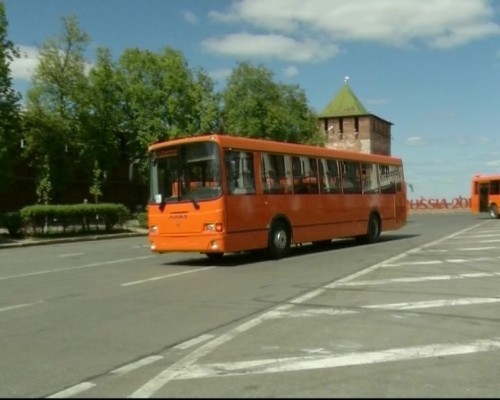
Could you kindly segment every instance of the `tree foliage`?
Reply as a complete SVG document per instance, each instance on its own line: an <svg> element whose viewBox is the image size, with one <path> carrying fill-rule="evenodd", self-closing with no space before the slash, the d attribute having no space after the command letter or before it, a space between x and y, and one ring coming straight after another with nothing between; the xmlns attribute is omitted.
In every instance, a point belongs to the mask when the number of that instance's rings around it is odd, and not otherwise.
<svg viewBox="0 0 500 400"><path fill-rule="evenodd" d="M161 139L170 139L202 133L216 128L218 108L217 96L213 94L213 83L208 75L200 70L193 73L181 52L168 47L158 54L147 50L131 49L125 50L119 59L117 75L122 92L122 129L125 136L126 147L130 150L130 159L146 161L147 149L150 144ZM143 161L143 172L146 165Z"/></svg>
<svg viewBox="0 0 500 400"><path fill-rule="evenodd" d="M4 4L0 0L0 192L6 189L9 185L13 176L13 170L16 156L20 151L19 147L21 137L20 124L19 105L20 95L13 89L10 65L14 58L18 56L18 51L13 44L7 37L8 29L8 23L6 18Z"/></svg>
<svg viewBox="0 0 500 400"><path fill-rule="evenodd" d="M322 144L322 138L319 134L316 115L308 106L305 94L299 87L275 83L273 79L273 73L265 67L252 65L248 62L240 62L230 75L227 85L222 95L223 101L223 121L224 131L235 135L258 138L265 138L285 142Z"/></svg>
<svg viewBox="0 0 500 400"><path fill-rule="evenodd" d="M40 50L40 60L32 80L32 86L28 93L26 119L27 154L33 166L42 165L46 156L50 168L55 201L58 201L58 196L77 171L79 166L93 165L84 156L89 154L83 122L88 115L88 84L85 71L86 66L84 53L90 41L89 36L79 28L78 23L75 17L62 17L63 27L60 35L49 39L45 42Z"/></svg>
<svg viewBox="0 0 500 400"><path fill-rule="evenodd" d="M297 86L275 83L271 70L245 62L239 63L230 75L225 89L217 94L211 77L201 68L191 69L182 53L168 46L158 52L133 48L125 49L115 62L108 48L101 47L97 49L94 63L89 63L85 57L91 43L90 37L80 27L75 16L62 17L62 28L59 35L47 39L40 49L40 59L27 95L27 108L23 119L27 145L25 154L37 173L37 195L40 202L58 201L62 192L70 190L74 181L88 189L96 202L105 195L105 181L110 172L138 164L143 183L147 181L148 146L156 141L213 132L298 143L323 144L323 137L319 132L316 115L309 108L304 91ZM11 43L5 38L6 23L0 2L0 95L9 100L11 116L15 116L17 96L10 88L11 83L8 71L9 62L16 53ZM0 134L0 167L7 137L13 139L15 118L7 119L11 125L4 123L3 113Z"/></svg>

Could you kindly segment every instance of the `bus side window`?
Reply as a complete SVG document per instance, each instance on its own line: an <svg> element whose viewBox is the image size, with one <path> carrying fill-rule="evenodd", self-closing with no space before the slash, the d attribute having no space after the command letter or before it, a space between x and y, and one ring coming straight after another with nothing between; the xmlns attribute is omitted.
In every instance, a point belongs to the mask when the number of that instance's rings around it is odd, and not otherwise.
<svg viewBox="0 0 500 400"><path fill-rule="evenodd" d="M281 194L286 192L287 179L285 169L285 157L282 155L267 154L263 153L261 159L261 175L263 190L264 193Z"/></svg>
<svg viewBox="0 0 500 400"><path fill-rule="evenodd" d="M490 190L490 194L494 194L495 195L500 194L500 181L496 180L492 180L491 183Z"/></svg>
<svg viewBox="0 0 500 400"><path fill-rule="evenodd" d="M338 162L339 161L335 160L319 159L319 165L320 185L321 183L320 189L322 193L341 193L341 189L338 171L339 173Z"/></svg>
<svg viewBox="0 0 500 400"><path fill-rule="evenodd" d="M225 155L227 175L227 185L229 194L251 194L255 193L253 158L252 153L240 151L231 151L227 150Z"/></svg>
<svg viewBox="0 0 500 400"><path fill-rule="evenodd" d="M293 156L292 159L293 187L293 192L300 194L318 194L317 168L317 162L315 158Z"/></svg>
<svg viewBox="0 0 500 400"><path fill-rule="evenodd" d="M398 181L400 182L399 178L400 174L399 168L397 166L387 165L379 165L379 175L380 187L381 193L393 194L396 193L396 188Z"/></svg>
<svg viewBox="0 0 500 400"><path fill-rule="evenodd" d="M380 193L378 178L378 164L362 164L362 177L363 193Z"/></svg>
<svg viewBox="0 0 500 400"><path fill-rule="evenodd" d="M358 194L362 192L361 184L360 165L358 162L354 162L344 161L342 169L343 173L343 178L342 183L343 189L343 193L351 194Z"/></svg>

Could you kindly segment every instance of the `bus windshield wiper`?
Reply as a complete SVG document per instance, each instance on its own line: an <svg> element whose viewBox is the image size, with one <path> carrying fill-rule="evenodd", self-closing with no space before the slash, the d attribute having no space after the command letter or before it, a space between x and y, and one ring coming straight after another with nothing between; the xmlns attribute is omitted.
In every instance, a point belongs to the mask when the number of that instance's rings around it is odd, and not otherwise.
<svg viewBox="0 0 500 400"><path fill-rule="evenodd" d="M163 195L162 198L162 199L160 203L159 204L159 209L162 213L166 205L166 201Z"/></svg>
<svg viewBox="0 0 500 400"><path fill-rule="evenodd" d="M190 193L189 193L185 195L185 198L189 199L193 204L195 208L195 209L199 209L200 207L199 203L196 200Z"/></svg>

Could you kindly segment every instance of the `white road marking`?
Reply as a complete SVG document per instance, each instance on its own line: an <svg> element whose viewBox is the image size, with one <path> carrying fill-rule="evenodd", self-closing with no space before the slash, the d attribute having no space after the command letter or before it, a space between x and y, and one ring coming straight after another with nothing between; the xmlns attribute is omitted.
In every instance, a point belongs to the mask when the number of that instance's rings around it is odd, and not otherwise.
<svg viewBox="0 0 500 400"><path fill-rule="evenodd" d="M288 310L296 304L301 304L309 299L320 295L329 289L344 285L350 281L373 271L386 263L394 262L410 254L410 250L388 259L383 262L371 266L362 271L350 275L300 296L286 304L279 305L273 310L265 312L259 316L244 323L215 338L171 365L141 387L132 393L128 398L147 398L152 396L165 385L180 375L183 371L191 369L197 361L232 339L245 332L257 326L272 317L272 312ZM482 225L487 222L483 222L424 245L412 250L414 252L437 244Z"/></svg>
<svg viewBox="0 0 500 400"><path fill-rule="evenodd" d="M145 283L147 283L158 280L170 278L179 276L196 272L209 270L210 269L217 268L213 266L211 267L206 267L175 273L158 276L146 279L136 281L128 282L120 284L120 286L127 287L125 286L130 286Z"/></svg>
<svg viewBox="0 0 500 400"><path fill-rule="evenodd" d="M72 267L63 268L48 270L34 272L16 275L4 276L0 276L0 280L4 280L15 279L34 276L67 271L96 267L105 266L134 261L146 259L151 258L156 256L151 255L150 256L146 256L131 258L114 260L105 262L101 262Z"/></svg>
<svg viewBox="0 0 500 400"><path fill-rule="evenodd" d="M83 382L74 386L59 392L47 397L48 398L69 398L69 397L77 395L97 385L93 384L95 383L87 382Z"/></svg>
<svg viewBox="0 0 500 400"><path fill-rule="evenodd" d="M67 257L71 257L83 255L86 253L70 253L66 254L62 254L57 257L63 258Z"/></svg>
<svg viewBox="0 0 500 400"><path fill-rule="evenodd" d="M198 337L187 341L173 347L173 349L178 350L184 350L190 347L194 346L207 340L211 339L215 336L214 335L206 334L205 335L201 335Z"/></svg>
<svg viewBox="0 0 500 400"><path fill-rule="evenodd" d="M387 279L375 280L357 281L340 283L334 286L336 287L343 286L359 286L378 285L398 283L415 283L429 281L451 280L456 279L477 278L492 277L496 277L500 276L500 273L489 273L482 272L478 273L469 273L454 275L441 275L435 276L415 277L403 278Z"/></svg>
<svg viewBox="0 0 500 400"><path fill-rule="evenodd" d="M360 306L359 309L399 310L421 309L454 306L494 303L500 302L500 297L490 297L482 298L477 298L445 299L415 302L409 302L386 304ZM361 310L355 310L328 308L320 308L316 309L281 311L270 311L269 318L288 318L324 316L332 316L352 314L356 314L362 312Z"/></svg>
<svg viewBox="0 0 500 400"><path fill-rule="evenodd" d="M447 249L432 249L420 250L420 252L433 253L441 253L452 252L454 253L464 251L481 251L498 249L498 247L494 246L489 246L485 247L475 247L471 248Z"/></svg>
<svg viewBox="0 0 500 400"><path fill-rule="evenodd" d="M469 248L465 248L457 249L460 251L476 251L493 250L499 248L494 246L489 246L487 247L481 247ZM455 251L457 251L456 249Z"/></svg>
<svg viewBox="0 0 500 400"><path fill-rule="evenodd" d="M500 298L464 298L460 299L455 299L435 300L416 302L408 302L388 304L374 305L366 305L361 308L368 309L397 310L421 309L428 308L442 307L451 306L457 306L477 304L495 303L500 302Z"/></svg>
<svg viewBox="0 0 500 400"><path fill-rule="evenodd" d="M0 308L0 312L9 311L16 309L28 307L39 304L43 303L43 300L40 300L40 301L29 303L15 305L3 307L4 308Z"/></svg>
<svg viewBox="0 0 500 400"><path fill-rule="evenodd" d="M210 353L222 345L243 333L259 325L267 319L267 313L265 313L217 337L171 365L166 369L161 372L129 396L127 398L146 398L150 397L167 383L171 381L185 369L191 368L194 363L204 356Z"/></svg>
<svg viewBox="0 0 500 400"><path fill-rule="evenodd" d="M335 316L340 315L353 314L358 313L358 311L352 310L337 309L325 308L320 308L316 309L312 309L292 311L270 311L269 318L277 318L275 319L284 318L299 318L321 316L327 315L330 316Z"/></svg>
<svg viewBox="0 0 500 400"><path fill-rule="evenodd" d="M489 233L479 233L481 234L468 235L457 237L454 238L457 239L465 239L474 238L493 237L500 237L500 235L497 233L487 234Z"/></svg>
<svg viewBox="0 0 500 400"><path fill-rule="evenodd" d="M153 363L163 358L164 357L159 355L156 355L152 356L146 357L133 363L128 364L112 371L109 373L116 375L123 375L127 373L142 367Z"/></svg>
<svg viewBox="0 0 500 400"><path fill-rule="evenodd" d="M500 259L500 256L496 257L481 257L465 259L454 259L436 260L414 261L403 262L394 264L384 264L381 268L387 268L403 266L418 265L437 265L447 263L462 263L469 262L488 261Z"/></svg>
<svg viewBox="0 0 500 400"><path fill-rule="evenodd" d="M441 260L428 260L424 261L413 261L403 262L395 264L385 264L380 267L382 268L386 268L403 266L408 265L436 265L441 264L444 262Z"/></svg>
<svg viewBox="0 0 500 400"><path fill-rule="evenodd" d="M400 348L395 348L378 351L370 351L328 356L307 357L293 357L277 359L269 359L199 365L193 366L180 372L174 379L188 379L222 377L255 374L264 374L312 370L379 363L461 355L496 350L500 350L500 338L479 340L460 344L437 344Z"/></svg>

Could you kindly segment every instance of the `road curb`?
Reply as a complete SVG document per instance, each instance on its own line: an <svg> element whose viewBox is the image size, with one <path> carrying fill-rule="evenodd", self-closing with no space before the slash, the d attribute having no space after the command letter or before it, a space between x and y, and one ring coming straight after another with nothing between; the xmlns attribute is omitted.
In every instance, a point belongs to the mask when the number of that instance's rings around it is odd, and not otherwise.
<svg viewBox="0 0 500 400"><path fill-rule="evenodd" d="M9 242L4 243L0 242L0 249L7 248L27 247L34 246L50 244L55 244L77 242L85 241L102 240L116 239L132 237L143 236L147 236L147 231L143 232L129 232L113 234L102 234L85 236L77 237L57 238L53 238L43 239L45 238L27 239L13 240Z"/></svg>

